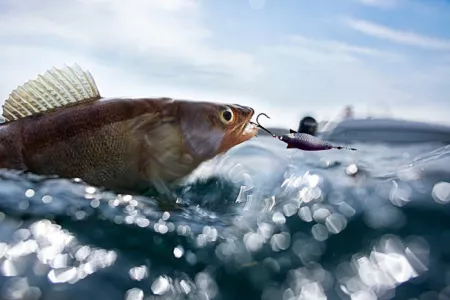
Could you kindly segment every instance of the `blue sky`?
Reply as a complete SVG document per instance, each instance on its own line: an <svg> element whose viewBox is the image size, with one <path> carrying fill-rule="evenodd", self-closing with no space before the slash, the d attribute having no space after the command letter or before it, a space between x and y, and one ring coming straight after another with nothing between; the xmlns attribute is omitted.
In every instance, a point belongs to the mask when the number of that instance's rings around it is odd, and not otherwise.
<svg viewBox="0 0 450 300"><path fill-rule="evenodd" d="M103 96L167 96L187 99L248 104L271 115L268 125L296 127L300 117L308 113L320 120L335 117L346 104L353 104L358 116L365 116L369 110L380 113L386 108L394 117L449 123L450 97L450 1L446 0L229 0L127 0L74 0L70 1L50 0L1 0L0 6L0 95L4 100L14 88L50 68L76 62L93 74Z"/></svg>

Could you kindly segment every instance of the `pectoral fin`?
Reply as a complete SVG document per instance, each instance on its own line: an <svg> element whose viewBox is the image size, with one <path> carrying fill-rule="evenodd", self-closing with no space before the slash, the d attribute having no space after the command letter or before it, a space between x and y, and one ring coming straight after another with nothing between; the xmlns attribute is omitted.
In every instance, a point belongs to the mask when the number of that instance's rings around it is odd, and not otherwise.
<svg viewBox="0 0 450 300"><path fill-rule="evenodd" d="M295 147L291 145L293 144L287 144L287 148L286 146L287 149L295 148Z"/></svg>

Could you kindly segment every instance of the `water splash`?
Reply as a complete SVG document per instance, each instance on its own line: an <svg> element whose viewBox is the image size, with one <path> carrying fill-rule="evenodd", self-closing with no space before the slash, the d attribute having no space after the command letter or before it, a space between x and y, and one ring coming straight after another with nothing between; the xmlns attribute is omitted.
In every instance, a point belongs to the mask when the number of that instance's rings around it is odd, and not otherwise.
<svg viewBox="0 0 450 300"><path fill-rule="evenodd" d="M359 145L362 154L308 153L288 153L278 146L261 140L238 147L226 155L203 165L191 175L179 189L179 209L169 211L160 207L154 199L135 195L119 195L87 185L79 180L48 178L8 171L0 171L0 281L3 299L53 299L69 292L76 299L94 298L99 299L161 299L381 299L397 297L405 299L421 296L424 286L434 286L437 294L447 295L450 285L441 275L450 271L445 255L449 249L443 241L449 238L450 227L448 223L449 181L443 176L430 176L430 166L445 173L445 164L450 149L444 147L417 158L417 148L379 148L372 151ZM377 167L378 160L389 166L389 170Z"/></svg>

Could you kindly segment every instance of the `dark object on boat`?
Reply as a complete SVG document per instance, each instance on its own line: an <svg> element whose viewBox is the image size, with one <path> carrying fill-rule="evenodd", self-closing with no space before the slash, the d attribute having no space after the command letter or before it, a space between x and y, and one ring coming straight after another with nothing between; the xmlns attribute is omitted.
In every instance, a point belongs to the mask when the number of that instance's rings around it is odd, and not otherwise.
<svg viewBox="0 0 450 300"><path fill-rule="evenodd" d="M316 135L318 127L318 123L313 117L307 116L300 121L298 131L300 133L305 133L314 136Z"/></svg>
<svg viewBox="0 0 450 300"><path fill-rule="evenodd" d="M295 148L306 151L317 151L333 149L339 149L358 150L354 148L349 148L342 146L335 146L324 141L310 134L297 132L291 129L289 134L281 135L275 135L267 129L261 125L258 120L261 115L263 115L268 118L271 118L264 113L260 113L256 119L256 125L268 133L273 137L278 139L286 143L288 148Z"/></svg>

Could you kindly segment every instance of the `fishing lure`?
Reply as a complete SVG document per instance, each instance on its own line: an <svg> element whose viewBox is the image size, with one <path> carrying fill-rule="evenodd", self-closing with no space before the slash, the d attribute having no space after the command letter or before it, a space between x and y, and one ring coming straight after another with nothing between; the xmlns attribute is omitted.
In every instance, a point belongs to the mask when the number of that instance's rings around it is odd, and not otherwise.
<svg viewBox="0 0 450 300"><path fill-rule="evenodd" d="M278 139L286 143L288 149L294 148L306 151L318 151L334 149L346 149L354 151L358 149L341 146L336 146L323 141L316 137L312 135L304 133L300 133L295 131L291 129L289 134L281 135L276 135L271 132L260 124L258 119L262 115L270 119L271 118L264 113L261 113L257 116L255 125L268 133L273 137Z"/></svg>

